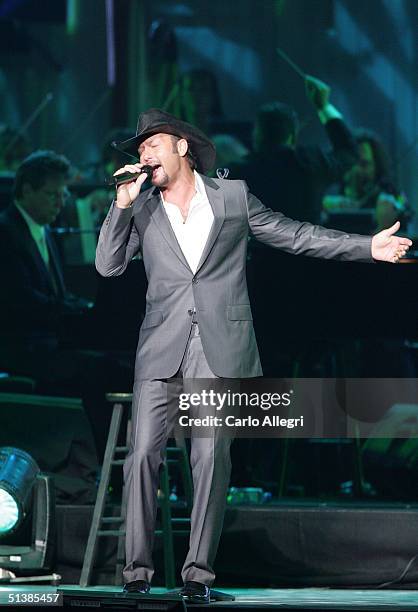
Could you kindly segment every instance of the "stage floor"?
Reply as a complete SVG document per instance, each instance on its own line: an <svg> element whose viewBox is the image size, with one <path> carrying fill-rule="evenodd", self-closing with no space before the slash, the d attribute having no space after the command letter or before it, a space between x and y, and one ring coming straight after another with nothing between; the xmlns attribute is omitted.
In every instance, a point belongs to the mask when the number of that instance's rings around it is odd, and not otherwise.
<svg viewBox="0 0 418 612"><path fill-rule="evenodd" d="M235 596L235 601L220 601L209 604L204 608L222 608L223 610L260 609L266 608L298 611L323 610L328 612L344 610L369 611L393 610L402 611L418 609L418 591L408 590L329 589L325 588L275 589L236 589L217 587L224 593ZM0 605L18 603L25 604L23 600L26 594L26 603L30 608L29 593L62 594L64 607L98 608L103 606L109 609L138 609L147 610L182 609L181 602L164 588L154 588L149 596L138 596L123 594L121 588L103 586L82 588L75 585L45 586L27 586L7 585L3 583L0 587ZM16 602L16 595L20 595L20 601ZM187 608L203 607L188 605ZM14 600L10 601L10 595L14 595ZM176 600L181 605L176 607Z"/></svg>

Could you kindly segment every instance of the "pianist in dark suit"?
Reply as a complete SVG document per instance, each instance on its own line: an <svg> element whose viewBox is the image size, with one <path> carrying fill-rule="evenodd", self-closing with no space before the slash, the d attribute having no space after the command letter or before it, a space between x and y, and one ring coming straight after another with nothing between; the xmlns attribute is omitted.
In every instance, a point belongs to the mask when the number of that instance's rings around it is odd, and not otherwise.
<svg viewBox="0 0 418 612"><path fill-rule="evenodd" d="M104 398L105 392L111 390L130 390L131 380L130 369L121 367L109 354L77 347L68 348L61 343L62 331L68 321L79 317L81 326L83 318L88 318L89 305L87 301L68 292L65 286L59 254L49 227L56 219L67 197L67 185L71 170L69 161L63 156L51 151L36 151L25 159L16 171L13 202L0 216L0 275L2 286L0 294L0 370L13 374L32 377L36 382L36 391L43 394L81 397L92 428L99 460L103 454L109 423L109 413Z"/></svg>
<svg viewBox="0 0 418 612"><path fill-rule="evenodd" d="M58 347L58 332L62 315L85 311L88 307L87 302L70 294L65 287L60 259L49 227L56 219L62 208L68 193L67 186L71 166L66 158L51 151L37 151L26 158L17 170L14 189L14 201L0 216L0 233L1 275L3 287L0 300L1 316L0 326L3 346L32 351L42 347L52 349Z"/></svg>

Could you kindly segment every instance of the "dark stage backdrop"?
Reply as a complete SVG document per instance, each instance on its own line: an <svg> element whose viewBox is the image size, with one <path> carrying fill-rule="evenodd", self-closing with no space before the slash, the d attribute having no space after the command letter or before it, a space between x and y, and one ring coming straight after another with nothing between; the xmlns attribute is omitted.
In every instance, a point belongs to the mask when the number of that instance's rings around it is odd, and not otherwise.
<svg viewBox="0 0 418 612"><path fill-rule="evenodd" d="M417 507L394 505L378 505L369 508L366 504L330 505L304 502L265 507L250 507L228 508L215 567L218 585L272 588L292 586L341 587L375 587L389 581L396 581L417 552L415 533L418 527ZM78 583L93 508L85 506L59 506L57 514L57 560L56 569L62 576L65 583ZM112 538L101 538L97 557L99 561L93 579L93 584L108 584L113 581L116 553L116 540ZM163 584L164 577L161 539L157 538L155 548L155 584ZM187 537L175 537L175 554L178 577L187 549ZM413 562L399 586L403 588L416 588L418 577L417 567ZM117 514L118 510L115 506L112 511Z"/></svg>
<svg viewBox="0 0 418 612"><path fill-rule="evenodd" d="M323 140L324 136L313 111L305 99L302 81L276 54L276 46L282 47L306 72L320 77L332 86L332 98L352 126L366 126L379 132L396 162L395 170L414 207L418 200L418 186L415 169L418 161L415 140L418 126L417 100L418 40L415 34L418 21L418 3L414 0L270 0L260 2L241 0L237 8L223 0L185 0L180 3L164 0L152 2L123 0L106 3L114 9L106 14L104 0L55 0L53 13L48 9L50 3L37 3L37 15L33 14L33 1L0 2L0 25L4 32L11 32L11 19L21 19L21 25L13 35L14 44L0 44L0 121L19 127L49 91L55 98L31 125L29 132L35 147L52 147L69 155L83 172L99 158L106 132L114 125L134 126L138 112L148 106L166 103L176 77L187 70L201 68L211 70L218 82L221 106L225 120L252 123L259 104L275 99L289 103L299 111L305 126L301 135L304 142ZM114 52L116 64L116 86L108 88ZM151 43L152 34L162 23L165 34ZM155 82L155 65L159 70ZM176 94L170 104L176 105Z"/></svg>

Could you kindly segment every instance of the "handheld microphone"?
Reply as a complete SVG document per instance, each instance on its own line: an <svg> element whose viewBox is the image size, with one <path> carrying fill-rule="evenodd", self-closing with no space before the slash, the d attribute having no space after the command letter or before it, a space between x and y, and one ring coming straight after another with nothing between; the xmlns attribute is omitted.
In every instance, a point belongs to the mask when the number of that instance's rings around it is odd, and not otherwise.
<svg viewBox="0 0 418 612"><path fill-rule="evenodd" d="M118 187L120 185L136 180L140 175L144 173L150 178L155 167L156 166L144 165L139 172L127 172L111 177L106 180L106 185Z"/></svg>

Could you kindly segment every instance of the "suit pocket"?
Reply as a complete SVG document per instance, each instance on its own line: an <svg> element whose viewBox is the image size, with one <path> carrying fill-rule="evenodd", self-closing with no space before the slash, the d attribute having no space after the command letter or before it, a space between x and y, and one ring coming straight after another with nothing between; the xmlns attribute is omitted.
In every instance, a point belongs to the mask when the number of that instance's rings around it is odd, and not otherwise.
<svg viewBox="0 0 418 612"><path fill-rule="evenodd" d="M243 305L237 305L229 306L227 310L227 315L229 320L252 320L251 308L249 304L245 304Z"/></svg>
<svg viewBox="0 0 418 612"><path fill-rule="evenodd" d="M160 325L163 321L163 313L160 311L151 311L145 315L141 328L141 329L145 329L154 327Z"/></svg>

